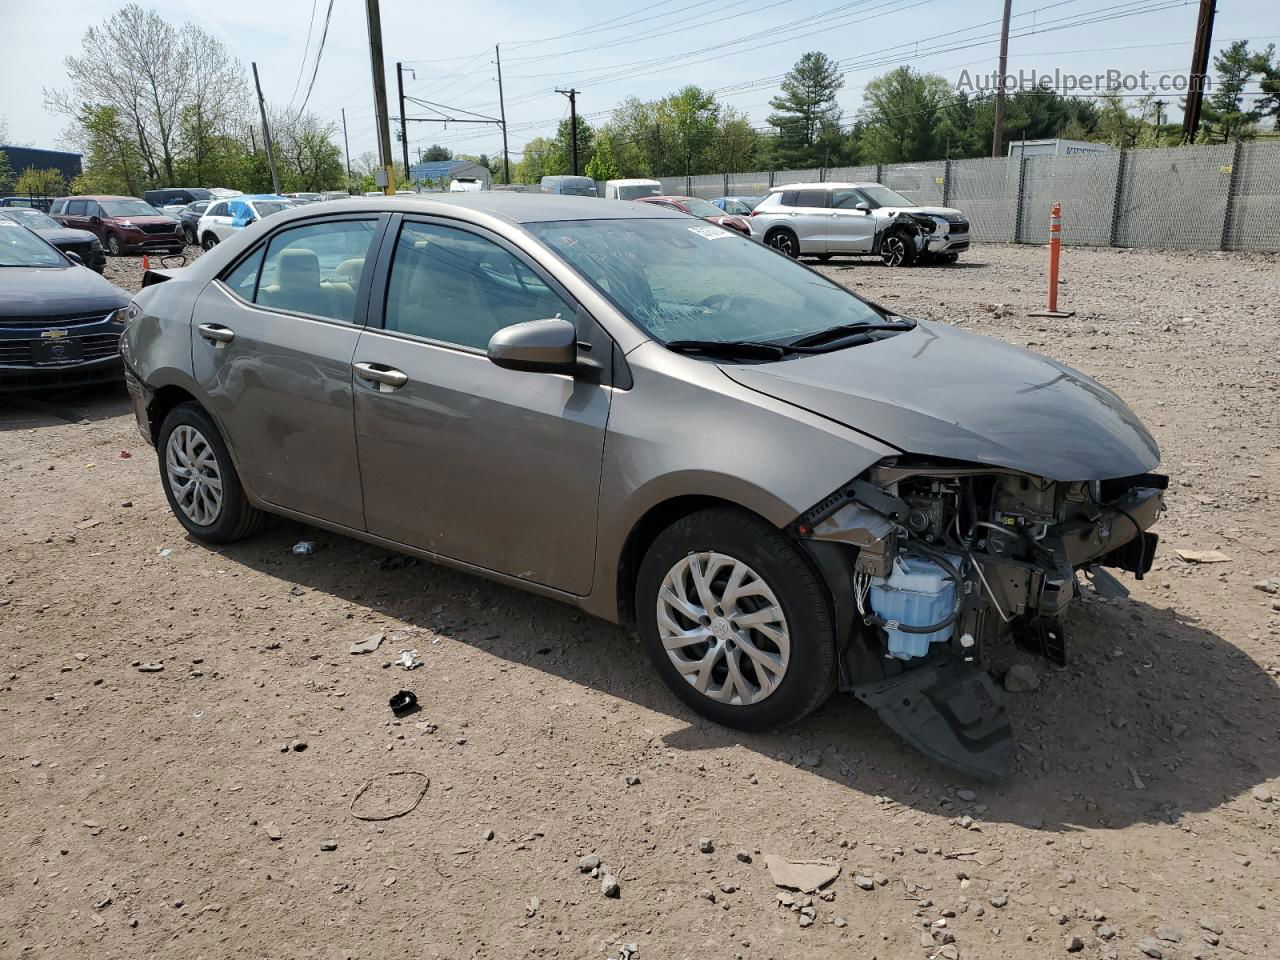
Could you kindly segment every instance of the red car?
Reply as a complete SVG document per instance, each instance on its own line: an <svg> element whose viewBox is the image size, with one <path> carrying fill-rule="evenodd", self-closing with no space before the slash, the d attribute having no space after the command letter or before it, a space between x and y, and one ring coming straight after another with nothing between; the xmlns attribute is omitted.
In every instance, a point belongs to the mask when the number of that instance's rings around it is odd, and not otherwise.
<svg viewBox="0 0 1280 960"><path fill-rule="evenodd" d="M110 254L118 256L131 252L162 252L179 253L183 250L185 238L178 220L163 214L144 201L133 197L97 195L57 198L49 214L64 226L93 232Z"/></svg>
<svg viewBox="0 0 1280 960"><path fill-rule="evenodd" d="M647 196L636 198L634 202L660 205L686 213L738 232L748 237L752 236L746 218L729 214L707 201L699 198L683 196Z"/></svg>

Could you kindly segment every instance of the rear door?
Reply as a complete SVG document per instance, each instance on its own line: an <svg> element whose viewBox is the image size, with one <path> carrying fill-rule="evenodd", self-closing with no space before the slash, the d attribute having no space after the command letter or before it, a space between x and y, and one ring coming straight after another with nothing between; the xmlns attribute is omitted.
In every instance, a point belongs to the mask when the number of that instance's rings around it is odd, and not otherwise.
<svg viewBox="0 0 1280 960"><path fill-rule="evenodd" d="M866 198L854 188L833 188L831 195L831 208L829 213L828 252L833 253L870 252L873 248L875 233L875 218L871 212L856 209L856 205Z"/></svg>
<svg viewBox="0 0 1280 960"><path fill-rule="evenodd" d="M798 237L801 254L824 254L828 252L828 220L830 212L828 205L829 190L824 189L803 189L796 191L787 191L783 196L784 204L781 211L787 214L787 221Z"/></svg>
<svg viewBox="0 0 1280 960"><path fill-rule="evenodd" d="M485 352L492 333L511 324L557 316L578 321L580 338L608 369L613 343L544 272L503 239L455 220L406 217L393 244L389 230L375 288L370 325L361 336L355 354L355 422L367 526L370 533L473 565L580 595L590 591L594 561L599 482L611 387L564 375L507 370L490 363ZM362 370L392 374L398 385L363 378Z"/></svg>
<svg viewBox="0 0 1280 960"><path fill-rule="evenodd" d="M87 221L87 213L88 201L81 199L73 199L66 202L64 213L58 218L66 227L77 229L89 229Z"/></svg>
<svg viewBox="0 0 1280 960"><path fill-rule="evenodd" d="M367 309L370 266L386 217L370 215L333 218L284 227L260 243L200 293L194 309L193 368L207 404L233 451L242 480L262 501L357 530L363 529L363 506L352 419L351 359Z"/></svg>

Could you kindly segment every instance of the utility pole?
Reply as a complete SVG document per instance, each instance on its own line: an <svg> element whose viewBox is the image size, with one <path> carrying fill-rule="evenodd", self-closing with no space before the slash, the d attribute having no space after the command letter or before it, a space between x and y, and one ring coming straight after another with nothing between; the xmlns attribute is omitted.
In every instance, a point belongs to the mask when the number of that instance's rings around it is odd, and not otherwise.
<svg viewBox="0 0 1280 960"><path fill-rule="evenodd" d="M352 179L352 174L350 161L349 142L345 112L345 108L341 109L344 140L344 149L346 160L346 166L348 186L349 193Z"/></svg>
<svg viewBox="0 0 1280 960"><path fill-rule="evenodd" d="M375 113L377 122L379 143L379 157L385 179L384 192L387 196L395 193L395 181L390 133L390 124L385 79L379 0L366 0L366 6L373 86L375 98Z"/></svg>
<svg viewBox="0 0 1280 960"><path fill-rule="evenodd" d="M1153 104L1156 111L1156 131L1157 143L1159 143L1160 133L1163 124L1164 112L1164 108L1167 104L1167 101L1162 100L1155 100Z"/></svg>
<svg viewBox="0 0 1280 960"><path fill-rule="evenodd" d="M263 129L266 148L273 185L273 192L278 195L280 191L280 186L273 151L269 127L265 110L265 105L260 84L256 62L252 62L252 67Z"/></svg>
<svg viewBox="0 0 1280 960"><path fill-rule="evenodd" d="M510 184L510 177L507 130L505 115L505 106L503 94L503 88L499 45L495 45L495 54L497 69L497 76L500 110L500 115L503 137L503 167L504 183Z"/></svg>
<svg viewBox="0 0 1280 960"><path fill-rule="evenodd" d="M1002 26L998 67L998 84L994 112L994 126L991 156L998 157L1003 154L1003 129L1006 96L1005 87L1007 69L1008 47L1012 0L1004 0Z"/></svg>
<svg viewBox="0 0 1280 960"><path fill-rule="evenodd" d="M399 108L403 158L405 177L409 179L409 150L407 132L407 125L405 109L405 99L403 79L403 68L401 63L397 61L397 76L399 100ZM416 81L416 74L413 75Z"/></svg>
<svg viewBox="0 0 1280 960"><path fill-rule="evenodd" d="M1188 91L1186 96L1181 141L1184 145L1195 143L1200 123L1204 89L1209 61L1212 34L1215 12L1215 0L1200 0L1199 10L1191 64Z"/></svg>
<svg viewBox="0 0 1280 960"><path fill-rule="evenodd" d="M568 90L558 89L554 92L567 96L570 102L571 122L571 142L572 172L575 177L579 174L578 157L578 132L576 122L576 97L580 91L572 88Z"/></svg>

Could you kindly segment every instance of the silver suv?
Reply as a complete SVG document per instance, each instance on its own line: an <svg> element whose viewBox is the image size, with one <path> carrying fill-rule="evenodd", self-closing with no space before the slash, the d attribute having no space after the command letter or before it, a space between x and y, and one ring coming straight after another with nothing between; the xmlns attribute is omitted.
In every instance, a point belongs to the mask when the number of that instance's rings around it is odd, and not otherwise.
<svg viewBox="0 0 1280 960"><path fill-rule="evenodd" d="M966 216L957 209L920 206L878 183L799 183L773 187L751 214L750 224L753 237L789 256L814 255L823 261L835 255L879 255L887 266L909 266L919 258L953 264L969 245L969 224Z"/></svg>

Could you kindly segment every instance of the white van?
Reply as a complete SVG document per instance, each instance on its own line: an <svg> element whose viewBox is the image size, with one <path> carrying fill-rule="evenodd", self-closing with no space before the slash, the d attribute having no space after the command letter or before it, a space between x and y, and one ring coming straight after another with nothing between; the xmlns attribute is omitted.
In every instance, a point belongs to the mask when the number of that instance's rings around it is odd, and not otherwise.
<svg viewBox="0 0 1280 960"><path fill-rule="evenodd" d="M662 189L659 181L650 179L620 179L607 181L605 185L605 197L609 199L632 200L641 197L662 195Z"/></svg>
<svg viewBox="0 0 1280 960"><path fill-rule="evenodd" d="M449 192L481 192L485 190L485 182L483 179L470 177L456 177L450 183Z"/></svg>

